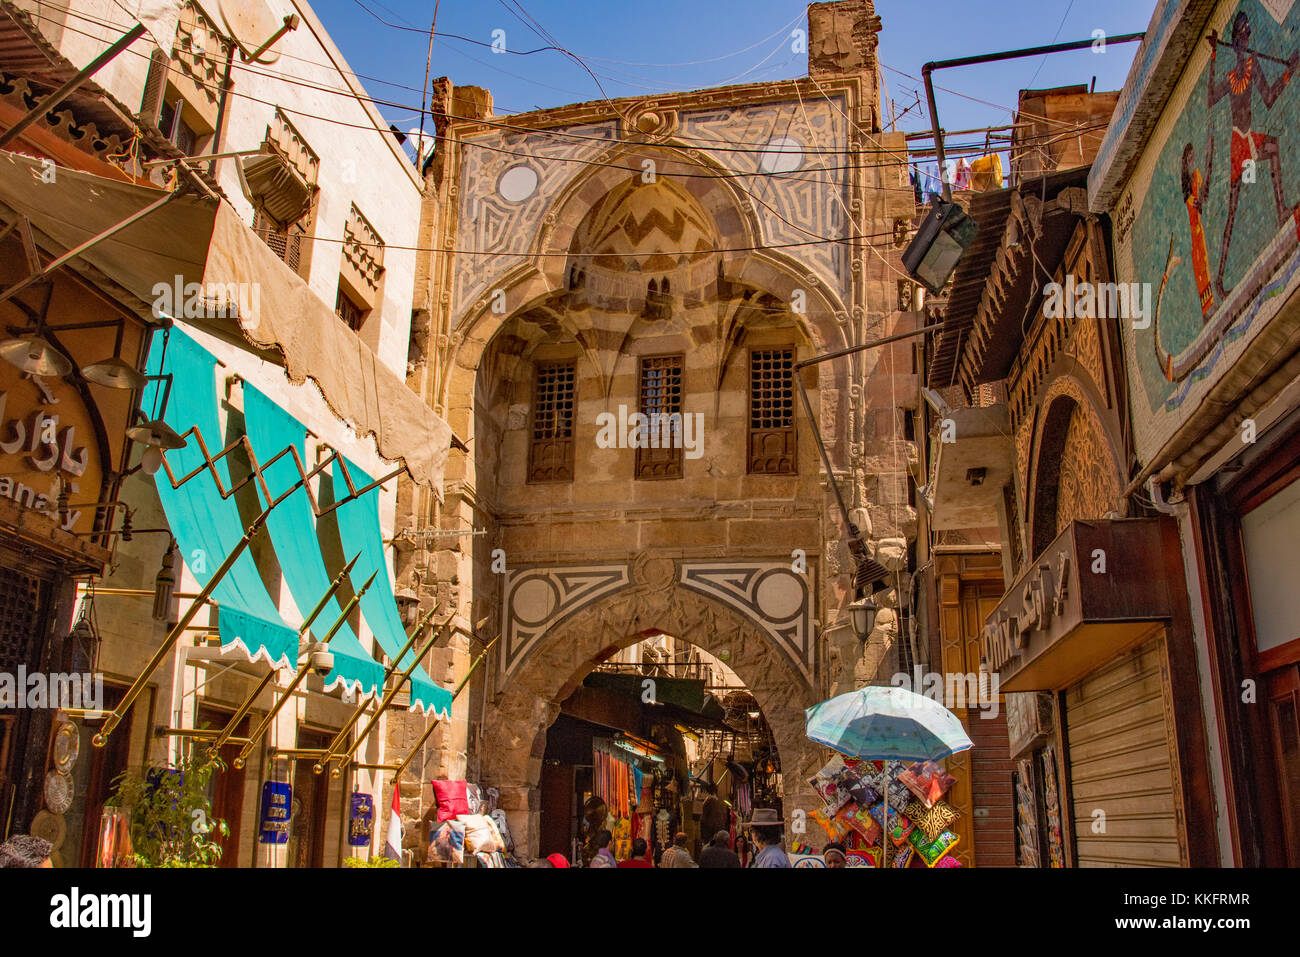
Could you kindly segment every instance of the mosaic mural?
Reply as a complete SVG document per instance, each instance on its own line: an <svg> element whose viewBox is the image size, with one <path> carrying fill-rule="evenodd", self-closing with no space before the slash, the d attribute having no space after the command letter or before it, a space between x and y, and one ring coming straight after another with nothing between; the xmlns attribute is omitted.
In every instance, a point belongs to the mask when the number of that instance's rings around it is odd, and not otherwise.
<svg viewBox="0 0 1300 957"><path fill-rule="evenodd" d="M1294 80L1300 61L1300 12L1294 0L1247 0L1219 5L1204 30L1135 171L1112 214L1120 280L1151 284L1153 307L1149 316L1122 320L1135 399L1134 412L1140 455L1152 455L1274 317L1300 278L1300 87Z"/></svg>

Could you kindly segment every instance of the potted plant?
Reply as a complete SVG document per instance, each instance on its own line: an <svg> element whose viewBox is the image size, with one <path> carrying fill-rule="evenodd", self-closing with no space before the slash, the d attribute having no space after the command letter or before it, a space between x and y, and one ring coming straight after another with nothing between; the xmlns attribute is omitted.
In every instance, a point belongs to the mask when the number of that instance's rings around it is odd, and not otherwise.
<svg viewBox="0 0 1300 957"><path fill-rule="evenodd" d="M214 818L207 790L211 775L226 768L220 758L209 758L204 750L196 748L177 764L147 769L145 773L126 771L114 779L114 792L107 804L127 809L130 815L130 834L136 867L216 867L223 851L219 840L230 833L226 821Z"/></svg>

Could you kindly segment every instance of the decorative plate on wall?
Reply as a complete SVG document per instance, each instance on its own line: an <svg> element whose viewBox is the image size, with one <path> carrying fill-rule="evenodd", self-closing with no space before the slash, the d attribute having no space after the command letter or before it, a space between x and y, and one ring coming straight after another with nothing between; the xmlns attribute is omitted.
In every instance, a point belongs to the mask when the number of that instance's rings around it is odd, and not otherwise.
<svg viewBox="0 0 1300 957"><path fill-rule="evenodd" d="M66 813L72 802L72 779L70 775L57 771L49 771L45 777L44 792L45 805L53 813L59 815Z"/></svg>
<svg viewBox="0 0 1300 957"><path fill-rule="evenodd" d="M76 762L79 755L80 740L77 726L69 721L60 724L55 733L53 747L53 761L57 770L64 773L70 773Z"/></svg>
<svg viewBox="0 0 1300 957"><path fill-rule="evenodd" d="M66 836L66 823L62 816L43 809L33 817L29 832L34 836L42 838L50 842L52 846L52 851L57 851L62 845Z"/></svg>

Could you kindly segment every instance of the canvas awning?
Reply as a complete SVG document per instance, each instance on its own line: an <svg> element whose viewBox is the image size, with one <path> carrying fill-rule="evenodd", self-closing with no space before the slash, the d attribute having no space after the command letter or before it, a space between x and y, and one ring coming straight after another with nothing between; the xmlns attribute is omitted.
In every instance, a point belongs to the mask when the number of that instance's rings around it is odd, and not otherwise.
<svg viewBox="0 0 1300 957"><path fill-rule="evenodd" d="M282 365L292 383L314 379L332 411L362 435L374 434L378 452L386 459L402 462L414 480L441 495L446 456L454 438L448 425L413 392L243 221L229 204L208 196L180 192L160 208L82 252L76 259L94 268L152 310L162 298L176 317ZM166 196L167 192L59 167L52 183L40 159L0 150L0 213L26 216L43 244L64 252L82 244ZM175 303L174 289L201 283L203 295Z"/></svg>
<svg viewBox="0 0 1300 957"><path fill-rule="evenodd" d="M162 470L155 476L158 493L170 528L188 568L202 586L207 584L225 558L235 549L247 524L234 497L223 497L212 474L204 470L176 488ZM218 584L212 596L218 607L218 627L222 646L236 645L251 659L263 659L277 667L295 666L299 656L299 631L284 621L265 584L252 553L245 551ZM164 420L179 433L197 426L210 450L223 447L216 382L216 357L178 329L173 329L163 345L160 337L151 345L148 364L150 374L170 373L180 385L171 390ZM345 625L330 642L335 668L325 676L325 691L339 685L364 694L374 693L384 672ZM282 568L300 608L310 609L329 586L328 578L312 593L295 590L303 564L296 555L280 555ZM189 441L184 448L168 452L168 463L175 475L186 475L205 461L197 442ZM330 604L316 621L311 632L321 636L341 613L336 604ZM311 509L293 495L272 512L272 522L282 515L289 521L296 505ZM233 485L225 458L214 463L227 490ZM145 409L150 408L155 399L156 383L145 394ZM283 539L270 530L278 550ZM291 461L288 468L298 477Z"/></svg>
<svg viewBox="0 0 1300 957"><path fill-rule="evenodd" d="M361 612L377 643L390 658L395 658L406 639L383 555L383 540L378 513L378 487L360 497L346 502L318 524L338 524L342 549L336 557L340 566L355 555L360 555L350 577L353 582L364 582L377 572L375 583L360 597ZM307 607L326 591L337 568L327 568L318 525L313 519L307 489L299 488L274 510L267 522L286 583L300 608ZM259 462L266 463L288 446L294 446L305 461L307 428L255 388L244 386L244 409L247 434ZM434 684L422 667L416 666L409 680L411 708L447 716L452 694ZM292 458L286 456L263 470L270 494L276 498L298 481L301 476ZM335 502L351 497L340 463L335 464L332 488ZM349 461L346 465L356 490L372 483L372 479ZM323 617L332 621L339 615L337 599L329 600ZM334 639L357 640L351 628L345 624ZM410 651L397 665L402 669L412 662ZM375 664L380 680L383 671Z"/></svg>

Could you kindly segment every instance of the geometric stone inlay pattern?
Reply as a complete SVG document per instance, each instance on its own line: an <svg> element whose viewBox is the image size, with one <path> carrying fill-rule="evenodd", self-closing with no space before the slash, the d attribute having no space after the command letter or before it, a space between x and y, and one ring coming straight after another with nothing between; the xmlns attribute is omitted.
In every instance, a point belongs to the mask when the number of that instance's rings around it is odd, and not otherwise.
<svg viewBox="0 0 1300 957"><path fill-rule="evenodd" d="M798 574L786 562L725 562L721 563L683 562L679 581L684 587L716 599L739 611L758 625L788 657L811 687L815 687L821 668L821 654L812 623L811 608L811 572Z"/></svg>
<svg viewBox="0 0 1300 957"><path fill-rule="evenodd" d="M551 628L588 605L630 584L630 564L618 564L506 570L503 600L502 642L498 652L498 688L503 687L517 671L542 636Z"/></svg>

